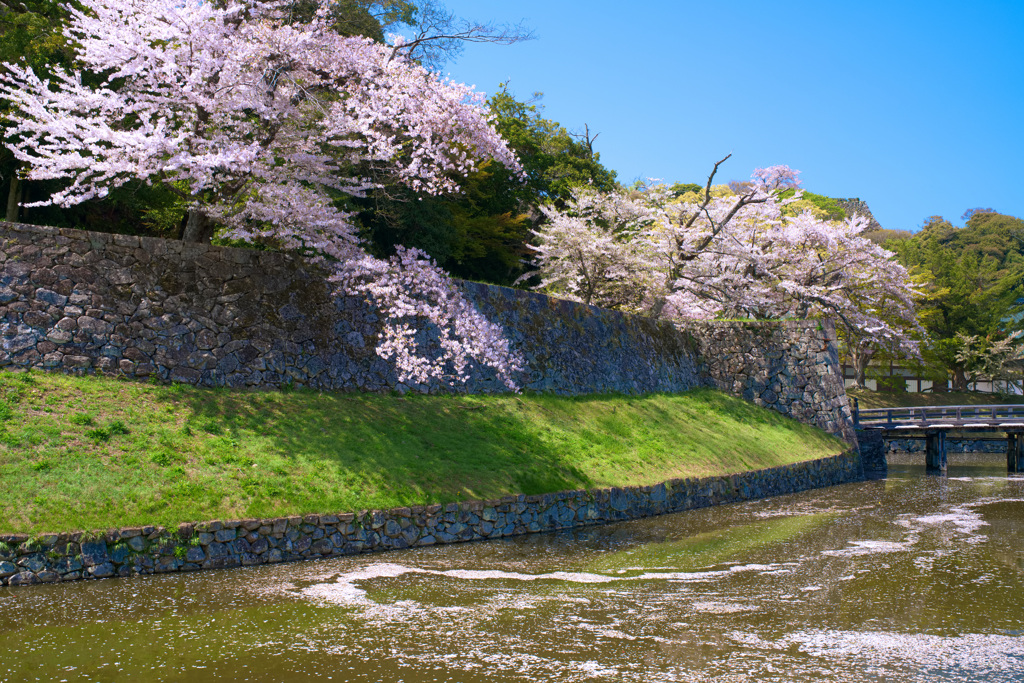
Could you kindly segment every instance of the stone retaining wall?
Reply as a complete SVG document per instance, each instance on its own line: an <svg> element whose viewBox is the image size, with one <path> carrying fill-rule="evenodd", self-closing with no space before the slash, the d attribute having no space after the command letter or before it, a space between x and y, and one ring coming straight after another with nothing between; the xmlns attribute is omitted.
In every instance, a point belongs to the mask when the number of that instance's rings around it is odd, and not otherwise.
<svg viewBox="0 0 1024 683"><path fill-rule="evenodd" d="M700 373L703 383L789 416L801 422L814 425L855 445L856 437L841 370L834 326L830 320L811 321L689 322L683 327L695 340Z"/></svg>
<svg viewBox="0 0 1024 683"><path fill-rule="evenodd" d="M34 536L0 533L0 584L10 586L242 566L314 559L385 550L497 538L627 520L795 492L862 480L859 456L852 451L837 456L727 476L692 479L676 479L653 486L568 491L538 496L517 496L494 500L362 512L180 524L175 530L152 526L87 533L53 533Z"/></svg>
<svg viewBox="0 0 1024 683"><path fill-rule="evenodd" d="M98 372L211 386L254 387L302 386L337 391L445 391L445 386L400 384L394 368L374 353L381 321L360 298L333 296L324 272L291 254L0 222L0 365L78 373ZM463 290L485 315L499 323L529 365L519 382L524 389L561 394L676 392L712 385L856 443L830 322L696 323L680 326L513 289L466 282ZM486 369L472 369L470 382L457 390L480 394L504 389Z"/></svg>
<svg viewBox="0 0 1024 683"><path fill-rule="evenodd" d="M947 453L1007 453L1008 444L1005 438L999 440L968 438L958 438L947 435L946 440L946 447ZM886 452L891 453L924 453L926 449L925 439L922 437L917 439L905 438L886 438Z"/></svg>

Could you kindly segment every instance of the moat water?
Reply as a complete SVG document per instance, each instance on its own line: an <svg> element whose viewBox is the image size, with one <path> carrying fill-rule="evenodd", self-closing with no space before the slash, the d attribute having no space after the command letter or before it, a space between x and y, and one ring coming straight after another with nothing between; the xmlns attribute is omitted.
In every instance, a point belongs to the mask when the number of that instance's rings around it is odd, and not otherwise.
<svg viewBox="0 0 1024 683"><path fill-rule="evenodd" d="M891 464L889 478L777 498L577 531L286 565L18 588L0 588L0 681L385 681L389 682L620 681L1024 681L1024 477L1008 476L1001 456L951 456L948 477L925 476L920 456Z"/></svg>

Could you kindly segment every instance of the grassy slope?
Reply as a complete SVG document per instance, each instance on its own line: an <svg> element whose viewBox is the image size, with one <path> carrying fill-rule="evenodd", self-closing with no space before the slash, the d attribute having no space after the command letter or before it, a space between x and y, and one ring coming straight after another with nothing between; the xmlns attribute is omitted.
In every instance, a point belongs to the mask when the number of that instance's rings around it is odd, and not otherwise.
<svg viewBox="0 0 1024 683"><path fill-rule="evenodd" d="M703 389L680 395L602 396L569 399L549 396L425 396L397 397L305 392L238 392L133 383L98 377L79 378L45 373L17 374L0 372L0 531L34 532L223 518L331 512L549 492L564 489L656 483L674 477L722 474L822 457L840 452L845 445L828 435L724 394Z"/></svg>
<svg viewBox="0 0 1024 683"><path fill-rule="evenodd" d="M853 399L857 398L862 409L926 406L961 405L1006 404L1015 404L1024 403L1024 396L975 392L926 392L916 393L876 392L862 389L858 390L848 389L847 393L852 406Z"/></svg>

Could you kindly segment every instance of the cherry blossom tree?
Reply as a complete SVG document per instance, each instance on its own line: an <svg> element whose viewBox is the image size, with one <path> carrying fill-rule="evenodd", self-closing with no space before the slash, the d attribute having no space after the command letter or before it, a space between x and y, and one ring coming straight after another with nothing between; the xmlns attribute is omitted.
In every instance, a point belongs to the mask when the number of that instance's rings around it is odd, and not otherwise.
<svg viewBox="0 0 1024 683"><path fill-rule="evenodd" d="M805 318L824 315L836 318L849 346L863 354L879 346L905 354L916 355L915 286L891 253L862 236L869 222L859 215L843 221L821 220L808 211L788 216L784 207L800 199L800 192L782 200L782 191L800 184L798 172L783 166L755 170L751 182L737 186L741 194L712 185L718 162L701 196L691 193L675 198L670 187L659 185L606 195L584 190L563 210L546 209L547 223L534 233L542 289L563 296L593 302L666 318L699 319L746 317L758 319Z"/></svg>
<svg viewBox="0 0 1024 683"><path fill-rule="evenodd" d="M426 320L445 330L445 357L433 366L433 375L459 379L469 359L494 366L509 383L518 361L508 347L494 344L501 335L468 304L420 252L400 252L396 259L378 260L365 252L351 214L337 207L341 198L362 196L388 180L427 194L457 191L460 179L489 159L518 170L518 161L489 123L481 97L366 38L340 35L332 29L329 0L323 0L307 22L288 14L289 3L252 0L88 0L81 11L72 7L66 34L83 69L99 77L100 87L84 85L81 73L55 67L47 80L23 64L6 64L0 72L0 94L17 113L6 143L27 167L29 179L63 179L70 182L47 201L65 206L103 195L134 178L166 186L189 206L185 240L206 241L213 235L294 250L339 269L334 279L341 293L365 296L388 311L379 354L397 361L400 379L425 378L424 361L413 346L407 331ZM390 289L396 281L419 293L403 299Z"/></svg>
<svg viewBox="0 0 1024 683"><path fill-rule="evenodd" d="M644 241L640 238L656 218L656 213L640 193L618 192L602 193L589 187L573 190L571 199L562 211L551 205L539 207L546 221L540 229L532 231L537 241L532 247L540 264L541 288L590 305L627 310L636 310L642 307L648 287L644 280L652 274ZM521 279L528 279L538 273L528 272Z"/></svg>
<svg viewBox="0 0 1024 683"><path fill-rule="evenodd" d="M995 339L991 336L985 337L958 332L956 336L957 353L956 358L965 367L963 386L967 387L981 379L987 379L991 381L1002 380L1006 382L1019 381L1022 376L1022 362L1024 362L1024 332L1017 330L1002 339Z"/></svg>

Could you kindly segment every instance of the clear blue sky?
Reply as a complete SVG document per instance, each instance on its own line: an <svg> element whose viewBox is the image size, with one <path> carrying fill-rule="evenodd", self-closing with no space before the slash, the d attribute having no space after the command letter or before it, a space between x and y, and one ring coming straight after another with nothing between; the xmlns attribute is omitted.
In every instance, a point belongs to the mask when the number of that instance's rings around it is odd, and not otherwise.
<svg viewBox="0 0 1024 683"><path fill-rule="evenodd" d="M623 182L650 177L672 181L703 182L716 160L732 152L720 180L747 179L754 167L785 164L802 171L803 188L826 195L865 199L884 228L915 230L928 215L941 214L958 225L965 209L981 206L1024 217L1024 0L841 2L825 0L778 3L735 0L728 2L571 0L446 0L445 5L463 17L496 22L525 22L534 29L536 40L511 46L471 45L445 71L489 94L504 80L520 100L542 91L546 116L577 132L586 124L600 134L595 146L606 166L615 169Z"/></svg>

